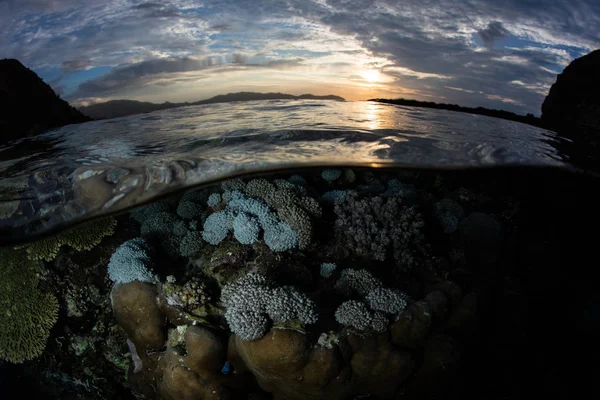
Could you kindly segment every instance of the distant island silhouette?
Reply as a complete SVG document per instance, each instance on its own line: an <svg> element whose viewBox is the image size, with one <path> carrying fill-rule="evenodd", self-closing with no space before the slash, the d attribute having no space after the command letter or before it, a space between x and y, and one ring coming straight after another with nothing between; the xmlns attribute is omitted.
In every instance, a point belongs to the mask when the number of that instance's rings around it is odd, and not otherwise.
<svg viewBox="0 0 600 400"><path fill-rule="evenodd" d="M88 106L78 107L79 111L95 120L115 118L173 108L186 106L233 102L238 101L273 100L321 100L346 101L341 97L333 95L323 95L321 96L309 94L295 95L280 93L236 92L222 95L218 95L207 99L194 102L174 103L167 102L159 104L155 103L132 100L113 100Z"/></svg>
<svg viewBox="0 0 600 400"><path fill-rule="evenodd" d="M511 112L503 110L491 109L480 107L473 108L460 106L456 104L452 104L429 102L400 98L398 99L387 99L375 98L367 100L370 101L391 104L414 107L418 107L449 110L454 111L489 116L514 121L524 123L538 127L548 129L550 129L550 124L547 123L540 118L534 116L533 114L521 115Z"/></svg>

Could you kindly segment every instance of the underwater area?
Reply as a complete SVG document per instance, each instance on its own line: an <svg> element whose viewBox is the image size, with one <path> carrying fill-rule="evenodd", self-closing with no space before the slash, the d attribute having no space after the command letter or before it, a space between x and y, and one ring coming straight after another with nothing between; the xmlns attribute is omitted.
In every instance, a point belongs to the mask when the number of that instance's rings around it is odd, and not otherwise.
<svg viewBox="0 0 600 400"><path fill-rule="evenodd" d="M600 291L598 265L600 214L600 1L253 0L0 0L0 399L77 400L491 400L600 398Z"/></svg>
<svg viewBox="0 0 600 400"><path fill-rule="evenodd" d="M147 398L168 399L241 398L264 399L512 398L585 394L593 384L595 369L586 366L599 355L597 341L600 317L600 297L593 279L598 225L600 214L592 195L599 182L594 175L563 167L406 168L330 165L326 167L286 168L217 180L161 197L137 207L70 226L33 241L3 247L0 302L10 313L1 313L1 384L41 398L80 399Z"/></svg>

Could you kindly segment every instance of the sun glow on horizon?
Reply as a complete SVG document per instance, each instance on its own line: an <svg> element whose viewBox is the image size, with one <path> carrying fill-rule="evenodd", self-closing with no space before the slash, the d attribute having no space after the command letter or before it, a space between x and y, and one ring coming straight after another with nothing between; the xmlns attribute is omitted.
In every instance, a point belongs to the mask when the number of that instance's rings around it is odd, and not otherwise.
<svg viewBox="0 0 600 400"><path fill-rule="evenodd" d="M370 83L374 83L379 82L381 77L380 74L379 70L371 69L373 70L365 70L360 73L361 77Z"/></svg>

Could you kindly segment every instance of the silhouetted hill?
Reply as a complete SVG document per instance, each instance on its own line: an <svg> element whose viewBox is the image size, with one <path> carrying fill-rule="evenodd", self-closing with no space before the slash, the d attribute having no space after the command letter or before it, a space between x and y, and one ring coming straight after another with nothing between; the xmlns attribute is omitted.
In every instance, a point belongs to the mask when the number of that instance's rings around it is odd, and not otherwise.
<svg viewBox="0 0 600 400"><path fill-rule="evenodd" d="M483 115L524 123L538 127L545 128L549 127L540 118L536 117L532 114L528 114L524 116L511 112L503 110L488 109L481 107L474 108L464 107L454 104L437 103L406 99L369 99L369 101L374 101L384 103L408 106L420 107L438 109L442 109L454 111Z"/></svg>
<svg viewBox="0 0 600 400"><path fill-rule="evenodd" d="M542 121L562 136L571 140L561 142L562 152L569 154L570 160L581 167L598 172L600 168L598 161L600 157L600 50L596 50L573 61L557 77L542 105Z"/></svg>
<svg viewBox="0 0 600 400"><path fill-rule="evenodd" d="M143 102L132 100L112 100L107 102L94 104L95 105L79 107L79 110L84 114L96 119L107 119L127 116L135 114L144 113L188 105L190 103L171 103L167 102L159 104L148 102Z"/></svg>
<svg viewBox="0 0 600 400"><path fill-rule="evenodd" d="M170 103L168 102L160 104L130 100L113 100L84 107L78 109L85 114L95 119L104 119L120 117L141 113L145 113L160 110L191 105L203 105L208 104L241 101L272 100L285 99L289 100L306 99L322 100L345 101L342 97L331 95L320 96L309 94L304 94L299 96L281 93L266 93L244 92L240 92L214 96L211 98L191 103Z"/></svg>
<svg viewBox="0 0 600 400"><path fill-rule="evenodd" d="M0 144L26 136L38 134L46 130L70 124L89 121L90 119L61 99L55 94L51 87L47 84L32 71L27 68L15 59L2 59L0 65Z"/></svg>
<svg viewBox="0 0 600 400"><path fill-rule="evenodd" d="M552 86L542 105L542 120L564 135L573 139L583 140L587 143L592 143L600 148L600 50L596 50L573 61L557 76L557 80Z"/></svg>
<svg viewBox="0 0 600 400"><path fill-rule="evenodd" d="M286 99L289 100L308 99L317 100L323 100L346 101L342 97L331 95L320 96L309 94L304 94L299 96L281 93L267 93L245 92L240 92L236 93L231 93L224 95L220 95L204 100L195 102L190 104L197 105L226 102L243 101L272 100Z"/></svg>

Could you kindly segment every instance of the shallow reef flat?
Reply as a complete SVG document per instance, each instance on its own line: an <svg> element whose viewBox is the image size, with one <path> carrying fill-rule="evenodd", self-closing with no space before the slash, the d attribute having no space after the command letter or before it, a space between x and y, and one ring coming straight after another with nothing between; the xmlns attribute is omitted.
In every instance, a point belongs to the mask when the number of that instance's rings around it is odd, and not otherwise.
<svg viewBox="0 0 600 400"><path fill-rule="evenodd" d="M84 399L271 399L416 399L499 396L516 398L527 393L558 374L566 378L552 389L559 392L593 372L579 369L575 354L583 350L593 358L592 341L598 330L599 303L584 260L593 252L593 240L578 227L597 224L598 212L589 193L596 179L561 169L511 168L453 170L363 169L338 167L285 170L257 176L243 176L192 189L115 215L77 225L36 242L3 248L0 273L0 383L16 385L40 398ZM528 365L548 365L540 374L528 374ZM559 347L568 342L578 350Z"/></svg>

